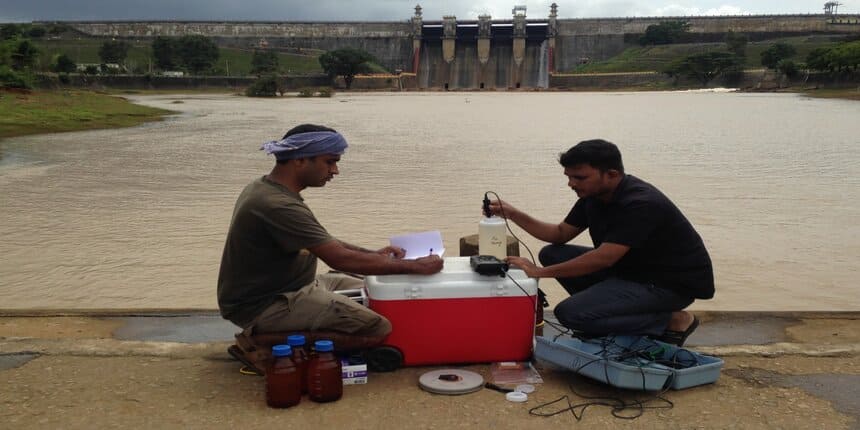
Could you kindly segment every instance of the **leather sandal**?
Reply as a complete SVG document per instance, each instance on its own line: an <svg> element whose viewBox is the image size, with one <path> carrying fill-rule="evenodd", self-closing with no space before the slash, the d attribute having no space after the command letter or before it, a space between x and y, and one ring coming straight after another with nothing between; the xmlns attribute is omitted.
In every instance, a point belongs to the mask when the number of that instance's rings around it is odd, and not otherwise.
<svg viewBox="0 0 860 430"><path fill-rule="evenodd" d="M658 340L662 342L675 345L680 347L683 346L687 339L696 329L699 325L700 321L695 315L691 324L686 330L682 331L666 330L663 334L656 338Z"/></svg>
<svg viewBox="0 0 860 430"><path fill-rule="evenodd" d="M243 351L236 345L233 345L228 348L227 352L235 359L240 362L244 365L240 371L241 373L246 374L251 374L259 376L264 376L265 372L257 367L257 365L247 357Z"/></svg>

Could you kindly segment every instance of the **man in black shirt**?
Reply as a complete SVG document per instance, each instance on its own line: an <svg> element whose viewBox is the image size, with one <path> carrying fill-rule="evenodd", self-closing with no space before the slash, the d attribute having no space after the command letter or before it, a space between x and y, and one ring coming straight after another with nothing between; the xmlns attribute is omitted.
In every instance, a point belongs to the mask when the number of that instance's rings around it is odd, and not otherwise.
<svg viewBox="0 0 860 430"><path fill-rule="evenodd" d="M531 277L554 277L571 295L555 308L554 314L564 326L587 335L630 334L649 336L681 346L700 323L692 313L683 310L695 300L712 298L714 293L713 273L710 258L700 236L676 206L654 186L624 172L620 151L614 144L603 140L589 140L578 143L559 157L569 184L579 198L563 222L556 224L539 221L502 201L491 202L490 212L510 219L536 238L552 243L541 250L539 258L543 268L521 257L507 257L510 264L523 270ZM585 230L589 230L594 248L565 244Z"/></svg>

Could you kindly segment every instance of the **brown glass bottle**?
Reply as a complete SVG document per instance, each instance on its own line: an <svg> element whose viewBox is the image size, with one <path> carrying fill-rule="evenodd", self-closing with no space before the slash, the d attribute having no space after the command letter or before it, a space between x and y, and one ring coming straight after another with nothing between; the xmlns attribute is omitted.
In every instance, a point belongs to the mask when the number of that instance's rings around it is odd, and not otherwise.
<svg viewBox="0 0 860 430"><path fill-rule="evenodd" d="M301 390L301 380L299 370L291 358L292 352L289 345L276 345L272 347L273 360L266 373L266 398L268 406L276 408L285 408L293 406L300 403L302 393Z"/></svg>
<svg viewBox="0 0 860 430"><path fill-rule="evenodd" d="M301 375L301 383L302 393L305 394L308 392L308 382L307 382L309 355L305 348L306 340L303 335L291 335L287 337L287 342L292 349L292 358Z"/></svg>
<svg viewBox="0 0 860 430"><path fill-rule="evenodd" d="M340 360L333 354L333 342L326 340L319 340L314 343L315 354L311 356L308 366L308 393L310 400L318 402L328 402L335 401L341 398L343 391L342 370Z"/></svg>

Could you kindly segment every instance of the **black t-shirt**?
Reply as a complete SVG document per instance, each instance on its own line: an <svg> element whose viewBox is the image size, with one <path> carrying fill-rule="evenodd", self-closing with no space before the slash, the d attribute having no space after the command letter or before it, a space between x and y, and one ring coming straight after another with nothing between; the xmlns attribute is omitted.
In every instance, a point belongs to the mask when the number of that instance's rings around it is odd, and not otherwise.
<svg viewBox="0 0 860 430"><path fill-rule="evenodd" d="M605 203L594 197L583 198L578 200L563 222L589 231L595 248L606 242L629 246L630 250L611 268L614 274L624 279L653 284L693 298L708 299L714 296L713 271L709 255L700 236L678 208L657 188L631 175L626 175L619 184L609 203Z"/></svg>

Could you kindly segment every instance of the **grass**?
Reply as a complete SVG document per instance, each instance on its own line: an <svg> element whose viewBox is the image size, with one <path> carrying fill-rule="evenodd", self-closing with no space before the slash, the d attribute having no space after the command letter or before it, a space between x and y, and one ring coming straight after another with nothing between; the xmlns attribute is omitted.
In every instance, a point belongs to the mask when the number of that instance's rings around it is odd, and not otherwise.
<svg viewBox="0 0 860 430"><path fill-rule="evenodd" d="M79 90L62 90L58 91L35 91L28 93L21 93L0 91L0 138L24 135L107 128L128 127L150 121L159 120L171 111L135 105L122 98L96 92Z"/></svg>
<svg viewBox="0 0 860 430"><path fill-rule="evenodd" d="M104 43L104 39L94 39L82 38L80 39L40 40L33 41L41 52L38 61L37 67L45 72L60 54L65 54L78 64L97 64L101 62L98 53L100 47ZM234 76L245 76L250 74L251 66L252 50L220 47L219 52L220 56L215 66L215 74ZM278 53L280 73L295 75L321 74L322 70L316 57L323 51L309 51L307 55ZM135 73L145 73L150 70L151 48L150 42L130 41L131 46L125 64L129 71Z"/></svg>

